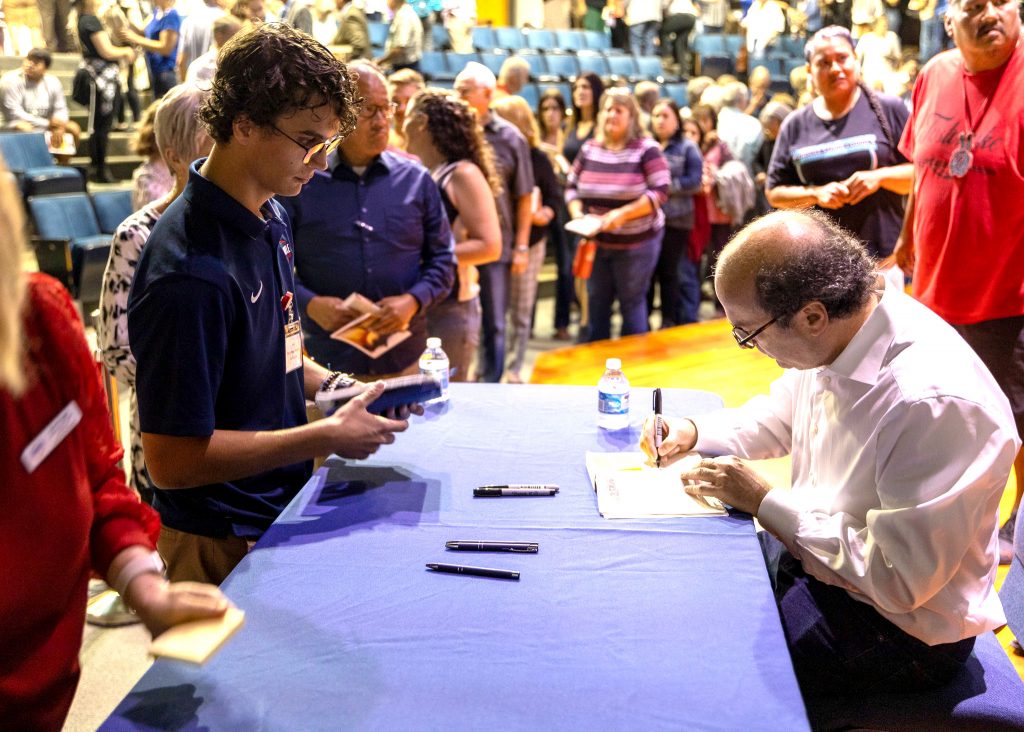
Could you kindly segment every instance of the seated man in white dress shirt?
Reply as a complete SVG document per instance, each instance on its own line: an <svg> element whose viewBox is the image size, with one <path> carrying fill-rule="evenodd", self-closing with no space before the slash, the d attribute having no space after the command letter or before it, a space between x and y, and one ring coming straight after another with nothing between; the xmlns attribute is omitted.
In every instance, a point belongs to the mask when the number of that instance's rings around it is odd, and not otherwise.
<svg viewBox="0 0 1024 732"><path fill-rule="evenodd" d="M766 394L740 407L693 418L667 418L659 451L663 465L692 449L714 456L682 475L687 492L713 497L756 516L766 530L762 542L791 656L810 710L819 695L921 690L944 685L955 675L972 651L975 637L1004 624L1004 614L993 585L997 566L997 515L1001 494L1020 443L1008 402L984 365L955 331L932 312L897 289L884 287L862 245L821 213L777 212L759 219L741 231L723 251L715 275L715 287L740 346L758 349L787 369ZM744 460L792 455L792 490L770 487ZM647 421L641 447L653 455L653 422Z"/></svg>

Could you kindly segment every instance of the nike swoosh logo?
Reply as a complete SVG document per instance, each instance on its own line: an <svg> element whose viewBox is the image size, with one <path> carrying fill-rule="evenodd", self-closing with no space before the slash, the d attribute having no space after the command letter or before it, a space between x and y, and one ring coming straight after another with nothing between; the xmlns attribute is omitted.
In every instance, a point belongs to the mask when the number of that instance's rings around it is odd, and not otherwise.
<svg viewBox="0 0 1024 732"><path fill-rule="evenodd" d="M251 303L255 304L259 299L262 293L263 289L263 284L261 280L259 291L251 295L250 300L251 298Z"/></svg>

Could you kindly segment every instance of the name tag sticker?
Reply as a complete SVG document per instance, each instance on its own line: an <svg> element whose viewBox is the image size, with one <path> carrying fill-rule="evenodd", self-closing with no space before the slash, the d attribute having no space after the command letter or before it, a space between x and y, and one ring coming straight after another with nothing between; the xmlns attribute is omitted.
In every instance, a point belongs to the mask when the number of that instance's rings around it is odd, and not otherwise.
<svg viewBox="0 0 1024 732"><path fill-rule="evenodd" d="M286 373L289 373L301 367L303 362L302 355L302 344L301 327L298 322L293 322L285 325L285 341Z"/></svg>
<svg viewBox="0 0 1024 732"><path fill-rule="evenodd" d="M32 473L72 431L81 421L82 413L80 408L75 401L70 401L27 446L22 452L20 459L27 472Z"/></svg>

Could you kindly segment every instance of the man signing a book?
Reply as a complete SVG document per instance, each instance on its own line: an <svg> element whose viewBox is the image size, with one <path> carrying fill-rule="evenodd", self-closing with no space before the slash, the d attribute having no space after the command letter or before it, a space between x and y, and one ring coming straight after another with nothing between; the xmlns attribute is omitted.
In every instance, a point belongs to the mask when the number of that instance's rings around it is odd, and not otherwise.
<svg viewBox="0 0 1024 732"><path fill-rule="evenodd" d="M688 493L715 498L755 516L766 530L761 539L791 657L813 719L816 699L836 694L913 691L946 685L969 657L976 637L1006 622L996 591L998 503L1020 443L1007 400L981 361L949 325L898 289L885 286L859 242L819 212L775 212L748 225L724 248L715 273L715 287L740 347L760 349L786 370L766 394L741 407L690 418L665 418L660 453L662 466L695 449L708 457L680 476ZM743 460L792 456L792 490L772 488ZM640 447L654 458L653 417L646 422Z"/></svg>

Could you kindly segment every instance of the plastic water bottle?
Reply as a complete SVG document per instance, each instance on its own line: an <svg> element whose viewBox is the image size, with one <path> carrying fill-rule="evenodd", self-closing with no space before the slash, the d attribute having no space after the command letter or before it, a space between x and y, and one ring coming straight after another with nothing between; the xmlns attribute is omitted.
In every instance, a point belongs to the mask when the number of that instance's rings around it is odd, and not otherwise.
<svg viewBox="0 0 1024 732"><path fill-rule="evenodd" d="M617 358L609 358L606 362L606 370L598 383L598 427L607 430L617 430L627 428L629 424L629 408L630 386L628 381L621 369L621 360Z"/></svg>
<svg viewBox="0 0 1024 732"><path fill-rule="evenodd" d="M435 376L441 384L442 394L437 398L427 401L428 405L446 402L449 397L449 374L450 364L448 356L442 349L441 339L437 337L429 337L426 341L426 348L419 360L419 367L421 374Z"/></svg>

